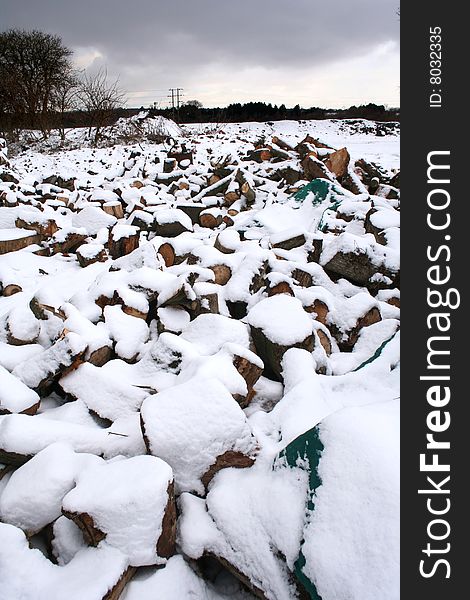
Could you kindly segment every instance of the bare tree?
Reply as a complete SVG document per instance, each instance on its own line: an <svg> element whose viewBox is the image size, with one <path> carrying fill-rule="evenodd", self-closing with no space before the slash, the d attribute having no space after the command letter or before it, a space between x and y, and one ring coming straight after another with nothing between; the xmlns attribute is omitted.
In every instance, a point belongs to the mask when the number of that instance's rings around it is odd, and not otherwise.
<svg viewBox="0 0 470 600"><path fill-rule="evenodd" d="M103 128L111 123L115 114L116 110L124 106L126 100L126 96L119 86L119 80L109 81L107 71L104 67L95 74L84 73L82 80L77 92L77 97L82 109L87 113L89 120L89 135L91 135L94 128L93 144L97 145Z"/></svg>
<svg viewBox="0 0 470 600"><path fill-rule="evenodd" d="M33 127L38 126L46 137L50 123L50 114L54 107L54 98L58 88L66 85L71 68L71 50L64 46L60 37L35 30L29 31L11 29L5 32L0 33L0 107L3 113L14 119L18 125Z"/></svg>
<svg viewBox="0 0 470 600"><path fill-rule="evenodd" d="M64 80L54 91L53 102L54 110L56 114L56 122L60 137L62 141L65 141L65 133L66 113L79 108L79 103L78 94L80 82L80 73L76 71L71 70L67 78L64 78Z"/></svg>

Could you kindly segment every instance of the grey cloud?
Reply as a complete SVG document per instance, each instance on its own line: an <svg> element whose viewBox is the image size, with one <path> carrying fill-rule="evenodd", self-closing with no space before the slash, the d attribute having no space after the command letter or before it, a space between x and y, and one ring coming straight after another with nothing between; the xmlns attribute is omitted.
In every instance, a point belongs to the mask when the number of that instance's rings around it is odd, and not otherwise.
<svg viewBox="0 0 470 600"><path fill-rule="evenodd" d="M399 31L396 0L249 0L68 0L0 0L1 27L37 28L59 34L70 48L94 47L104 55L110 71L121 74L121 80L135 89L167 85L170 80L182 85L197 78L198 70L210 64L218 65L221 80L230 76L231 71L257 66L273 70L273 78L279 69L309 69L368 52L379 44L391 40L398 41Z"/></svg>

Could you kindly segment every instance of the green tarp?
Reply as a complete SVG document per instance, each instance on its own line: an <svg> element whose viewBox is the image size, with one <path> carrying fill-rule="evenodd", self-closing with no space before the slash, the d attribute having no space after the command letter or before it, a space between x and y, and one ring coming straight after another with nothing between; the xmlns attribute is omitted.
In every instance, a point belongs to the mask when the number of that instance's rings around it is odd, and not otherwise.
<svg viewBox="0 0 470 600"><path fill-rule="evenodd" d="M313 206L317 206L329 200L329 205L326 207L318 224L317 229L322 230L324 226L323 219L325 212L329 210L337 210L337 209L347 195L340 186L325 179L314 179L304 186L292 196L294 200L300 203L304 202L308 197L311 201Z"/></svg>
<svg viewBox="0 0 470 600"><path fill-rule="evenodd" d="M309 476L309 490L307 502L307 507L309 515L314 509L314 505L315 491L322 483L318 473L318 467L321 455L324 448L319 436L319 430L317 426L301 435L286 446L277 457L281 463L285 461L290 468L299 467L306 470ZM307 577L303 571L306 561L302 551L302 541L298 557L294 565L294 573L296 578L308 594L311 600L321 600L314 583Z"/></svg>

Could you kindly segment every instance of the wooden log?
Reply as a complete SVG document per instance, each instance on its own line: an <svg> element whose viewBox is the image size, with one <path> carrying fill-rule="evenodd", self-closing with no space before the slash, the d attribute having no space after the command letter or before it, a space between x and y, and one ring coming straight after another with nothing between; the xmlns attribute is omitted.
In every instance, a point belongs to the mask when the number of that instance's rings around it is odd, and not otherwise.
<svg viewBox="0 0 470 600"><path fill-rule="evenodd" d="M159 303L159 307L174 306L180 306L186 308L190 311L196 309L197 303L192 293L192 289L188 284L184 282L178 288L172 296L163 302Z"/></svg>
<svg viewBox="0 0 470 600"><path fill-rule="evenodd" d="M300 348L312 353L315 343L313 333L302 340L288 346L284 346L269 339L264 331L258 328L250 327L253 340L258 354L261 358L265 366L265 372L267 376L282 382L282 359L286 351L290 348Z"/></svg>
<svg viewBox="0 0 470 600"><path fill-rule="evenodd" d="M156 555L161 558L169 558L175 553L176 535L176 507L173 481L168 483L167 492L167 501L164 508L162 519L160 524L161 532L157 540L155 547ZM111 522L106 524L100 529L96 523L94 516L84 510L74 511L67 509L67 497L65 497L62 509L63 515L73 521L80 529L87 544L91 546L97 546L101 541L105 540L108 534L115 533L115 524ZM143 519L148 508L144 502L140 507L137 497L139 493L139 475L136 476L137 482L132 479L132 484L137 486L134 491L135 497L133 509L138 511L138 518ZM111 488L109 501L115 510L124 510L120 503L119 498L112 497L113 491ZM103 498L101 502L106 502L107 498ZM121 514L123 518L130 515ZM148 514L149 521L153 515ZM86 500L80 503L87 504ZM157 526L156 521L152 525ZM146 565L135 565L138 566L148 566Z"/></svg>
<svg viewBox="0 0 470 600"><path fill-rule="evenodd" d="M325 332L320 329L319 329L315 331L318 337L319 341L319 342L325 351L326 355L329 356L331 355L332 347L331 341L328 337Z"/></svg>
<svg viewBox="0 0 470 600"><path fill-rule="evenodd" d="M335 324L330 325L329 328L332 334L337 340L339 348L342 352L351 352L357 341L361 330L366 327L381 321L381 315L379 310L377 307L373 307L357 320L356 325L350 330L346 332L339 330Z"/></svg>
<svg viewBox="0 0 470 600"><path fill-rule="evenodd" d="M237 370L244 379L247 387L247 392L245 395L237 394L234 395L235 400L239 403L242 408L246 408L250 403L254 395L254 386L261 376L263 372L263 368L246 357L234 355L233 360L233 364Z"/></svg>
<svg viewBox="0 0 470 600"><path fill-rule="evenodd" d="M231 206L231 205L239 199L241 195L241 193L240 189L232 190L229 189L225 194L224 197L224 205L227 207Z"/></svg>
<svg viewBox="0 0 470 600"><path fill-rule="evenodd" d="M42 236L30 230L16 228L15 230L9 229L0 231L0 255L12 252L15 252L33 244L39 244L42 240Z"/></svg>
<svg viewBox="0 0 470 600"><path fill-rule="evenodd" d="M348 151L346 148L342 148L334 152L329 155L325 162L326 165L329 170L334 173L337 178L343 178L347 173L350 160L350 156Z"/></svg>
<svg viewBox="0 0 470 600"><path fill-rule="evenodd" d="M292 271L292 277L297 281L300 286L305 287L311 287L313 284L313 282L311 274L301 268L297 268Z"/></svg>
<svg viewBox="0 0 470 600"><path fill-rule="evenodd" d="M207 228L214 229L222 224L223 218L221 214L213 214L210 209L200 213L199 222L202 227Z"/></svg>
<svg viewBox="0 0 470 600"><path fill-rule="evenodd" d="M206 490L210 482L218 471L225 468L244 468L251 467L255 461L253 457L244 454L238 451L229 450L217 457L216 461L201 478L203 484Z"/></svg>
<svg viewBox="0 0 470 600"><path fill-rule="evenodd" d="M201 203L193 203L187 202L189 203L177 203L176 208L182 211L189 216L193 224L198 223L200 214L202 211L206 209L205 205Z"/></svg>
<svg viewBox="0 0 470 600"><path fill-rule="evenodd" d="M224 246L220 239L220 234L218 234L216 239L214 243L214 248L225 254L231 254L235 252L235 249Z"/></svg>
<svg viewBox="0 0 470 600"><path fill-rule="evenodd" d="M296 146L295 150L299 154L301 159L303 159L307 157L308 156L312 156L316 158L318 157L318 155L317 148L311 143L303 141L304 142L302 142Z"/></svg>
<svg viewBox="0 0 470 600"><path fill-rule="evenodd" d="M215 170L226 169L230 165L234 164L236 162L232 154L228 152L228 154L220 156L215 157L210 160L210 166Z"/></svg>
<svg viewBox="0 0 470 600"><path fill-rule="evenodd" d="M193 152L191 151L187 152L181 151L169 151L167 157L168 155L168 159L175 159L178 164L180 164L184 161L188 160L192 165L193 163Z"/></svg>
<svg viewBox="0 0 470 600"><path fill-rule="evenodd" d="M138 248L140 235L138 229L132 226L126 226L130 229L128 232L116 234L115 229L114 229L109 232L108 243L108 249L110 254L113 259L116 259L122 256L129 254Z"/></svg>
<svg viewBox="0 0 470 600"><path fill-rule="evenodd" d="M124 215L123 207L121 202L116 200L117 201L112 201L104 203L102 207L106 213L119 219L123 219Z"/></svg>
<svg viewBox="0 0 470 600"><path fill-rule="evenodd" d="M198 561L198 565L204 573L207 564L214 561L230 573L250 591L254 597L260 600L270 600L268 599L273 596L267 596L262 589L253 583L252 579L233 564L233 559L231 561L226 558L211 551L205 551L202 557ZM210 577L214 570L214 566L212 563L209 568L207 577ZM303 600L308 600L308 596L298 596Z"/></svg>
<svg viewBox="0 0 470 600"><path fill-rule="evenodd" d="M228 265L222 264L214 265L209 267L214 273L214 282L219 285L224 285L228 282L232 275L232 270Z"/></svg>
<svg viewBox="0 0 470 600"><path fill-rule="evenodd" d="M212 186L219 182L222 178L222 177L216 174L212 174L209 178L208 181L208 185L211 186Z"/></svg>
<svg viewBox="0 0 470 600"><path fill-rule="evenodd" d="M301 171L290 166L278 170L278 172L288 185L292 185L303 179L303 174Z"/></svg>
<svg viewBox="0 0 470 600"><path fill-rule="evenodd" d="M364 159L360 159L355 162L355 167L359 167L360 171L361 171L363 183L366 185L370 185L371 181L375 178L379 180L379 183L387 183L387 178L385 173L381 170L379 166Z"/></svg>
<svg viewBox="0 0 470 600"><path fill-rule="evenodd" d="M136 567L129 566L124 572L114 586L103 596L102 600L119 600L126 586L131 580L137 571Z"/></svg>
<svg viewBox="0 0 470 600"><path fill-rule="evenodd" d="M277 284L273 286L268 285L267 289L268 293L268 297L279 294L287 294L291 296L295 296L294 292L291 287L289 283L285 281L282 281Z"/></svg>
<svg viewBox="0 0 470 600"><path fill-rule="evenodd" d="M393 272L389 271L383 266L377 266L365 252L344 252L338 251L324 267L325 272L332 278L337 278L342 277L360 286L365 286L369 289L377 290L385 287L398 287L399 276L399 272ZM377 274L381 274L389 278L391 281L390 285L370 282L370 278Z"/></svg>
<svg viewBox="0 0 470 600"><path fill-rule="evenodd" d="M243 319L247 314L247 304L245 301L237 300L233 301L227 300L226 303L231 317L238 320Z"/></svg>
<svg viewBox="0 0 470 600"><path fill-rule="evenodd" d="M66 335L56 342L49 348L20 364L13 370L13 374L23 381L26 385L32 389L42 397L48 395L57 381L83 363L86 350L86 346L83 344L79 346Z"/></svg>
<svg viewBox="0 0 470 600"><path fill-rule="evenodd" d="M273 136L272 139L273 144L274 144L279 147L288 152L290 152L294 151L294 147L290 144L284 140L276 136Z"/></svg>
<svg viewBox="0 0 470 600"><path fill-rule="evenodd" d="M172 267L175 263L175 259L176 255L175 251L173 247L170 243L164 243L159 247L158 252L162 257L167 267Z"/></svg>
<svg viewBox="0 0 470 600"><path fill-rule="evenodd" d="M301 143L305 143L310 144L317 148L320 148L331 149L331 147L325 143L320 141L320 140L308 134Z"/></svg>
<svg viewBox="0 0 470 600"><path fill-rule="evenodd" d="M19 293L23 291L21 286L16 284L9 284L4 287L0 283L0 296L9 297L15 294Z"/></svg>
<svg viewBox="0 0 470 600"><path fill-rule="evenodd" d="M235 179L238 183L240 187L241 194L246 198L248 204L254 203L256 199L256 192L254 188L254 183L246 172L242 169L238 169L235 175Z"/></svg>
<svg viewBox="0 0 470 600"><path fill-rule="evenodd" d="M103 262L107 260L107 254L105 248L100 244L85 244L77 249L76 253L77 259L81 267L84 268L96 262Z"/></svg>
<svg viewBox="0 0 470 600"><path fill-rule="evenodd" d="M262 148L256 149L255 150L249 151L247 155L246 160L254 161L258 163L261 163L266 161L270 161L273 156L270 149L266 147Z"/></svg>
<svg viewBox="0 0 470 600"><path fill-rule="evenodd" d="M364 222L364 228L367 233L372 233L378 243L382 245L386 245L386 239L384 234L384 230L374 225L371 220L372 215L376 213L378 209L372 208L367 212Z"/></svg>
<svg viewBox="0 0 470 600"><path fill-rule="evenodd" d="M87 361L95 366L100 367L110 361L113 356L113 351L112 347L108 346L104 346L99 348L91 353Z"/></svg>
<svg viewBox="0 0 470 600"><path fill-rule="evenodd" d="M328 305L324 302L318 299L315 299L312 305L305 307L306 312L311 313L315 313L316 315L315 319L324 325L327 325L327 320L329 309Z"/></svg>
<svg viewBox="0 0 470 600"><path fill-rule="evenodd" d="M172 158L168 158L164 160L163 167L163 172L165 173L169 173L173 172L176 168L177 167L177 163L176 159Z"/></svg>
<svg viewBox="0 0 470 600"><path fill-rule="evenodd" d="M59 230L58 226L55 220L51 219L46 219L48 220L42 222L38 222L27 220L21 218L17 218L15 222L16 227L22 229L30 230L35 232L42 238L46 237L50 237Z"/></svg>
<svg viewBox="0 0 470 600"><path fill-rule="evenodd" d="M328 170L325 164L313 156L309 155L302 160L301 165L305 174L305 178L310 181L317 178L322 178L333 182L333 177L332 173Z"/></svg>
<svg viewBox="0 0 470 600"><path fill-rule="evenodd" d="M323 238L314 238L312 241L312 249L308 251L307 258L307 262L312 262L319 263L320 258L323 246Z"/></svg>
<svg viewBox="0 0 470 600"><path fill-rule="evenodd" d="M389 304L398 308L400 308L400 298L397 294L397 296L393 296L386 301Z"/></svg>
<svg viewBox="0 0 470 600"><path fill-rule="evenodd" d="M301 233L293 236L288 236L284 239L277 241L280 235L276 235L276 243L273 244L273 248L280 248L285 250L289 250L303 246L306 242L305 234Z"/></svg>
<svg viewBox="0 0 470 600"><path fill-rule="evenodd" d="M292 160L293 156L283 149L279 147L278 147L274 144L268 146L268 148L272 156L272 157L277 160L274 162Z"/></svg>
<svg viewBox="0 0 470 600"><path fill-rule="evenodd" d="M85 241L87 236L85 234L81 234L73 232L68 233L63 241L51 243L49 247L52 255L57 254L67 254L76 251Z"/></svg>
<svg viewBox="0 0 470 600"><path fill-rule="evenodd" d="M210 293L200 294L197 299L189 309L190 315L192 320L198 316L202 314L220 314L219 304L218 299L218 294L215 292L208 292Z"/></svg>

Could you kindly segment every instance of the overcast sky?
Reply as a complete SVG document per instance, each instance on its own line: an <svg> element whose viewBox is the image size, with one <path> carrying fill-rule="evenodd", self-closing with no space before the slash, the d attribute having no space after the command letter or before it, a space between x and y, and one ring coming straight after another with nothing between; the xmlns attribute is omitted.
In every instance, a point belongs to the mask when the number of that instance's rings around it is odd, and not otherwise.
<svg viewBox="0 0 470 600"><path fill-rule="evenodd" d="M130 106L148 105L154 101L165 107L170 86L184 88L184 99L199 99L206 107L258 100L279 104L309 106L339 107L371 102L399 106L399 0L236 0L0 0L0 28L34 28L58 34L74 52L74 59L80 68L93 68L105 64L111 77L119 76L121 85L127 92Z"/></svg>

